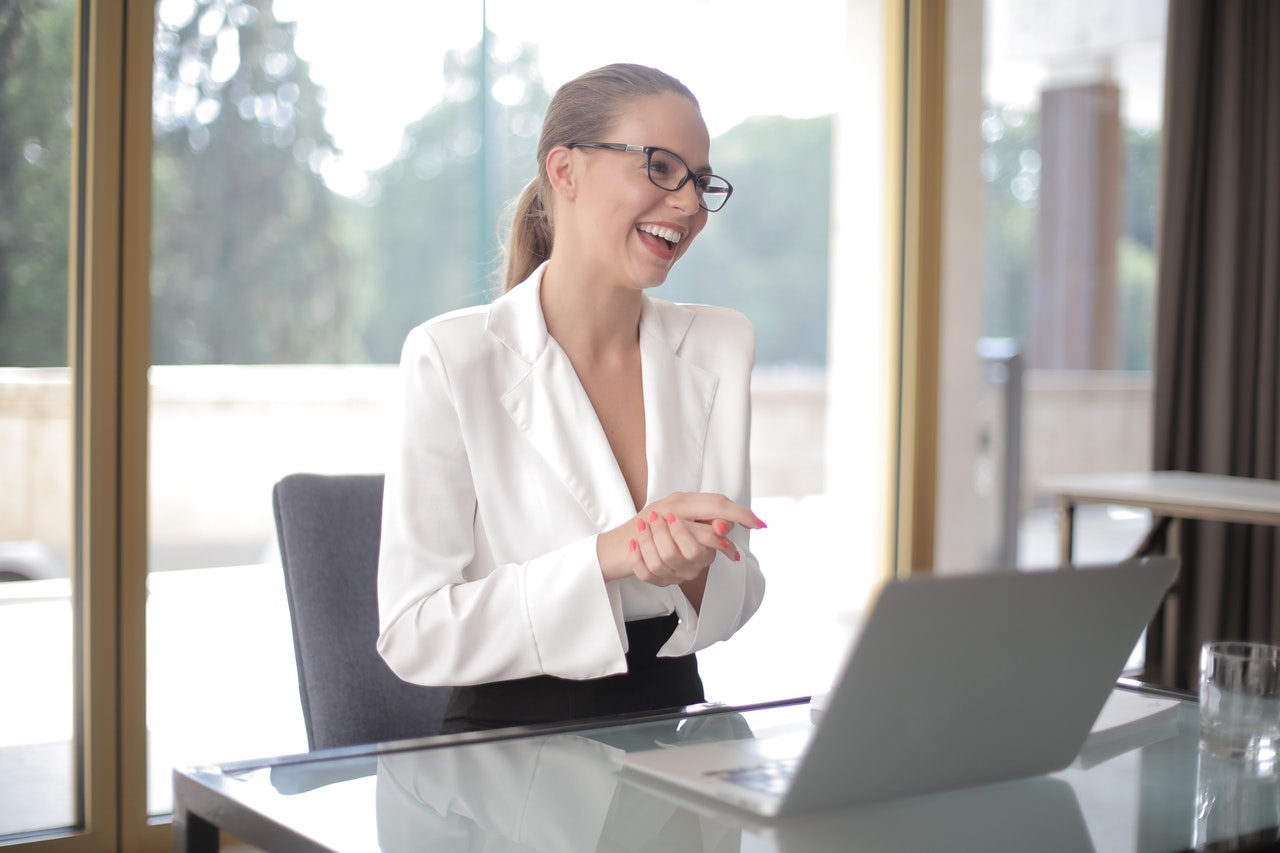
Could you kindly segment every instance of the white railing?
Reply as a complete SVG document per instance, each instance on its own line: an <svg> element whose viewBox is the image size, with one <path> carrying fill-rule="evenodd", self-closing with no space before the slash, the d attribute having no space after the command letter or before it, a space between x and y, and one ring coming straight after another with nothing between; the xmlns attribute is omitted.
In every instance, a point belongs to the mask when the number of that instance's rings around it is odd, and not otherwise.
<svg viewBox="0 0 1280 853"><path fill-rule="evenodd" d="M369 472L382 470L399 388L395 366L163 366L150 370L149 521L155 568L255 562L274 537L269 490L280 477L290 472ZM1022 490L1024 509L1039 500L1036 484L1047 474L1138 468L1150 458L1150 378L1144 374L1027 371L1025 385ZM71 393L67 370L0 368L0 542L38 541L65 553L72 508ZM757 496L796 497L823 493L825 486L826 379L821 371L759 370L753 380L752 478ZM942 448L944 452L977 454L977 448L960 441Z"/></svg>

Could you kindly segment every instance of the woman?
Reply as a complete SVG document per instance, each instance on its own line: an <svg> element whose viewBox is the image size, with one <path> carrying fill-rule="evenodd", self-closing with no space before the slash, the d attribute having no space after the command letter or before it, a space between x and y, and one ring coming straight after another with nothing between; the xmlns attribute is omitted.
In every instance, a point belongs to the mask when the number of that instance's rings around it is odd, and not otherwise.
<svg viewBox="0 0 1280 853"><path fill-rule="evenodd" d="M749 383L755 336L745 317L725 309L676 305L649 297L732 190L709 170L709 135L693 94L673 77L641 66L613 65L590 72L558 89L545 117L538 150L539 173L515 205L504 294L491 304L444 314L413 330L405 343L401 367L405 388L401 443L387 473L379 576L380 652L394 672L411 683L455 686L444 730L457 731L681 706L705 701L693 652L732 635L757 609L765 583L748 545L748 531L765 526L748 508Z"/></svg>

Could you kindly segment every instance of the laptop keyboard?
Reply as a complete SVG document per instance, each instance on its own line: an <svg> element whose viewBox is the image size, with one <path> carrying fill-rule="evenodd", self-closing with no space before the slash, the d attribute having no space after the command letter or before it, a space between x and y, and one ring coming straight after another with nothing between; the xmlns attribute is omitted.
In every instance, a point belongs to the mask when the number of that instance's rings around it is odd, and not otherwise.
<svg viewBox="0 0 1280 853"><path fill-rule="evenodd" d="M799 758L791 758L772 761L744 767L725 770L708 772L707 775L769 794L784 794L799 764Z"/></svg>

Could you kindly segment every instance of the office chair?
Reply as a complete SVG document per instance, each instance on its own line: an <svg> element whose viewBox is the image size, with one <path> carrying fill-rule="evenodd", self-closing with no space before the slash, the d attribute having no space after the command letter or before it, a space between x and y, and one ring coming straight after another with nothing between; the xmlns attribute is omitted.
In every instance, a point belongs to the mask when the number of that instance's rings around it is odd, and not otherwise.
<svg viewBox="0 0 1280 853"><path fill-rule="evenodd" d="M311 750L432 735L439 731L451 688L417 686L403 681L389 669L376 650L378 619L376 587L382 507L383 476L292 474L280 480L273 489L274 513L292 626L301 702L309 746Z"/></svg>

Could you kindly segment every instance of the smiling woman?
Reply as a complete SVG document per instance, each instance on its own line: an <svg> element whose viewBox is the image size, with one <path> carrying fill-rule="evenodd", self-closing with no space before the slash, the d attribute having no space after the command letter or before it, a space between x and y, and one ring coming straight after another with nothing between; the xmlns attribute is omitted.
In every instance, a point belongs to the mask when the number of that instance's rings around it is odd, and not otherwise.
<svg viewBox="0 0 1280 853"><path fill-rule="evenodd" d="M782 21L765 22L728 2L660 2L623 28L595 2L407 4L372 0L354 17L346 3L303 2L166 2L156 22L152 245L149 569L170 581L242 583L244 567L272 561L271 483L292 472L386 471L397 388L393 365L410 330L436 315L489 303L500 288L502 208L535 176L537 135L553 88L587 68L649 55L696 88L706 107L692 126L663 124L686 109L559 140L640 146L640 152L565 147L561 154L586 215L564 215L576 239L564 244L609 273L609 283L675 302L733 305L759 330L760 371L733 357L752 406L752 479L737 502L776 501L784 508L825 490L824 422L833 122L843 79L843 2L805 2ZM296 717L296 694L288 684L251 710L234 699L260 681L209 662L202 671L219 673L212 691L173 696L171 678L150 684L152 767L149 808L158 815L168 808L171 765L240 758L226 744L261 753L295 750L297 739L266 744ZM579 359L583 381L601 396L603 452L619 440L627 471L648 473L642 457L624 452L640 396ZM192 646L193 620L159 611L149 620L149 672L165 671L164 649ZM705 673L717 695L735 691L750 651L732 652ZM767 70L757 57L759 45L777 40L779 52L807 43L811 49ZM774 667L760 685L799 674ZM715 52L690 43L714 34ZM564 437L578 436L577 418L565 422ZM218 738L199 720L221 719ZM830 603L843 608L855 594L839 593ZM623 501L638 503L622 477ZM604 248L626 263L603 263ZM551 267L548 298L559 299ZM745 122L759 110L775 116ZM561 334L567 356L576 343Z"/></svg>
<svg viewBox="0 0 1280 853"><path fill-rule="evenodd" d="M676 79L648 67L610 64L562 85L549 106L538 147L537 174L516 203L505 293L490 305L444 314L410 331L402 361L406 416L387 476L379 579L380 651L395 673L413 683L454 686L444 731L462 731L685 706L706 700L694 653L732 635L755 613L764 590L759 564L747 545L751 532L764 526L749 508L750 375L755 337L744 316L726 309L678 305L648 296L708 222L699 180L689 169L652 176L653 151L669 151L676 162L708 163L708 135L694 96ZM608 137L648 139L661 145L634 149L573 141Z"/></svg>

